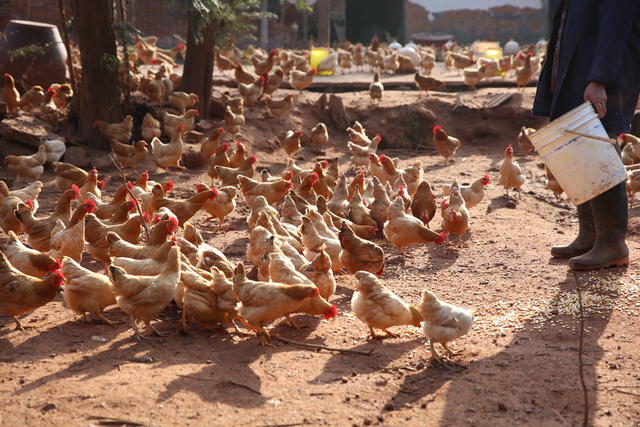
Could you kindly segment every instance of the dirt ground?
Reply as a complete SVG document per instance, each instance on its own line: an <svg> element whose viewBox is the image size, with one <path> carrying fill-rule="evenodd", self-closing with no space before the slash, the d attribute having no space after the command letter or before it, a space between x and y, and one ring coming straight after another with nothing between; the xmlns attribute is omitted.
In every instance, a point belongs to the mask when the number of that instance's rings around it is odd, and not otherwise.
<svg viewBox="0 0 640 427"><path fill-rule="evenodd" d="M368 341L368 329L351 314L350 302L356 279L349 275L338 275L338 288L331 301L339 307L339 317L329 321L304 315L295 318L306 327L296 330L284 325L274 326L273 333L296 341L360 351L370 355L317 351L279 342L277 349L260 347L255 336L238 336L225 329L213 333L192 325L190 336L178 331L179 313L175 305L163 312L157 325L171 335L136 341L128 324L111 327L96 323L85 324L63 305L61 296L22 319L28 331L15 331L11 319L0 318L0 420L2 425L225 425L278 426L317 425L375 425L564 426L581 424L584 411L578 364L580 320L576 289L580 286L584 309L583 375L588 389L588 416L595 426L640 426L640 325L638 208L631 210L631 267L574 275L564 262L549 258L550 245L570 241L577 228L574 212L566 199L558 201L544 187L539 159L532 156L519 158L528 179L521 200L506 200L503 189L490 184L483 202L472 209L472 225L463 247L426 245L411 247L406 258L380 239L390 264L383 274L384 283L408 302L417 304L422 290L427 287L444 300L475 310L475 324L470 333L452 344L462 352L452 365L432 363L421 331L412 327L394 329L401 337ZM381 132L384 139L412 138L414 149L387 149L383 143L380 152L401 158L401 166L419 160L426 168L426 178L437 187L454 179L469 183L486 171L495 182L505 146L514 142L520 125L540 125L528 115L533 92L529 88L496 110L451 109L457 94L438 93L426 99L414 91L387 91L381 108L370 108L367 92L341 93L351 118L362 120L370 133ZM291 128L309 130L317 121L311 105L321 94L313 93L298 96L295 111L283 120L263 119L262 106L249 113L241 137L258 156L258 165L277 173L284 169L284 154L268 142ZM208 239L234 261L243 260L248 238L245 204L240 202L227 233L216 233L213 225L200 225ZM463 143L454 163L446 167L430 145L430 125L410 122L414 111L444 126ZM330 126L331 143L322 156L303 149L300 163L309 165L316 157L342 157L341 171L350 174L344 133ZM195 182L209 180L202 169L173 175L180 195L186 196ZM58 195L49 170L43 178L49 187L41 195L42 212L49 212ZM484 89L462 95L483 102L503 89ZM125 322L128 318L115 306L105 312L107 317ZM111 192L120 183L115 176L107 188ZM154 180L169 175L155 173Z"/></svg>

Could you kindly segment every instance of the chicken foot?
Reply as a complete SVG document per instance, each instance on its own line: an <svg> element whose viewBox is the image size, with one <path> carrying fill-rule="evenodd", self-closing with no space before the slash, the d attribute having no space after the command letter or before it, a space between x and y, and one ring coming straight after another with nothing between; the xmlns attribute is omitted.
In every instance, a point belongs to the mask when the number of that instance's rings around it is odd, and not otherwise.
<svg viewBox="0 0 640 427"><path fill-rule="evenodd" d="M452 356L457 355L462 354L462 351L458 350L458 351L455 350L451 350L447 345L447 343L442 343L443 348L447 351L447 353L450 357L454 357Z"/></svg>
<svg viewBox="0 0 640 427"><path fill-rule="evenodd" d="M150 321L145 321L145 325L151 329L157 336L164 337L169 335L169 333L165 332L161 332L152 325Z"/></svg>

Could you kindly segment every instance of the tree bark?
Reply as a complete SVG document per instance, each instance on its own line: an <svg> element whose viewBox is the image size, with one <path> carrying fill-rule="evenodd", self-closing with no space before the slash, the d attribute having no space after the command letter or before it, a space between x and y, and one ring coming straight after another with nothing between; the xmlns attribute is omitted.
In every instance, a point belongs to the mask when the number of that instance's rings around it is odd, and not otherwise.
<svg viewBox="0 0 640 427"><path fill-rule="evenodd" d="M212 87L214 40L214 27L215 23L213 19L202 30L201 40L197 40L195 36L195 31L193 23L189 20L187 35L187 48L181 85L181 90L188 93L196 93L200 101L199 106L200 117L205 118L209 117L210 113L211 92Z"/></svg>
<svg viewBox="0 0 640 427"><path fill-rule="evenodd" d="M81 55L82 73L82 83L78 85L79 104L78 124L80 134L86 145L97 147L109 147L109 142L98 131L93 124L96 120L103 120L109 122L116 122L122 120L122 110L118 77L118 67L111 0L72 0L71 3L75 29L78 38Z"/></svg>

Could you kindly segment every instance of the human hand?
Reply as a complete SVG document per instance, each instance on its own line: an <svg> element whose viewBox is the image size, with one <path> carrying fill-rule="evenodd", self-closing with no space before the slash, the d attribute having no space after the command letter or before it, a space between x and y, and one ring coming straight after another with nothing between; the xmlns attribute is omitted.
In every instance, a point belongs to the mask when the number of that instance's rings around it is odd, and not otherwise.
<svg viewBox="0 0 640 427"><path fill-rule="evenodd" d="M598 118L604 118L607 113L607 96L605 88L602 84L595 82L590 82L586 88L584 94L584 100L589 101L593 104L598 114Z"/></svg>

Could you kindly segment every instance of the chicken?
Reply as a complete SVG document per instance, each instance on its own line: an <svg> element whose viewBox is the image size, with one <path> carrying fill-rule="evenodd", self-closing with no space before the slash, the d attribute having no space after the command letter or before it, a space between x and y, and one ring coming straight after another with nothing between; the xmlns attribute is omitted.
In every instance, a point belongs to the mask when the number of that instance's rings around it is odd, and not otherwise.
<svg viewBox="0 0 640 427"><path fill-rule="evenodd" d="M418 89L422 91L426 94L428 94L428 91L444 86L444 82L435 78L429 76L423 75L417 72L416 72L414 76L414 80Z"/></svg>
<svg viewBox="0 0 640 427"><path fill-rule="evenodd" d="M251 212L247 218L247 222L250 228L251 229L256 226L258 218L261 212L266 212L274 215L272 216L278 217L278 211L268 203L266 197L260 195L255 198L253 203L251 207Z"/></svg>
<svg viewBox="0 0 640 427"><path fill-rule="evenodd" d="M243 99L244 105L251 109L262 95L265 86L267 81L265 76L260 76L255 82L251 84L247 84L239 83L238 86L239 92Z"/></svg>
<svg viewBox="0 0 640 427"><path fill-rule="evenodd" d="M297 311L307 299L321 298L317 287L305 284L286 285L281 283L254 281L246 278L244 265L240 262L234 271L233 284L233 289L240 301L237 306L237 311L246 321L247 326L261 334L261 341L263 345L269 345L270 335L265 326L277 319ZM326 312L325 317L335 317L335 307Z"/></svg>
<svg viewBox="0 0 640 427"><path fill-rule="evenodd" d="M476 62L470 56L460 53L455 52L451 52L449 55L456 69L461 70L470 66Z"/></svg>
<svg viewBox="0 0 640 427"><path fill-rule="evenodd" d="M63 257L61 273L65 275L66 281L63 291L63 297L66 304L73 311L83 316L85 322L87 312L109 325L115 324L105 317L102 313L105 308L116 303L115 289L108 277L102 274L95 273L85 268L69 257Z"/></svg>
<svg viewBox="0 0 640 427"><path fill-rule="evenodd" d="M109 123L99 120L95 121L94 124L103 136L110 141L114 140L123 143L127 143L131 140L133 125L133 117L130 115L126 115L121 123Z"/></svg>
<svg viewBox="0 0 640 427"><path fill-rule="evenodd" d="M467 208L472 208L481 202L484 197L484 189L490 182L490 178L487 174L483 174L482 177L473 182L471 185L463 185L459 186L460 193L464 199ZM448 196L452 186L444 184L443 187L443 195Z"/></svg>
<svg viewBox="0 0 640 427"><path fill-rule="evenodd" d="M209 161L216 153L220 145L220 142L224 133L224 127L219 127L214 130L210 135L203 140L201 145L200 152L202 158L205 163Z"/></svg>
<svg viewBox="0 0 640 427"><path fill-rule="evenodd" d="M375 72L373 82L369 86L369 93L372 103L379 105L381 99L382 99L384 92L384 87L380 80L380 76L378 72Z"/></svg>
<svg viewBox="0 0 640 427"><path fill-rule="evenodd" d="M518 136L517 141L521 151L525 154L529 154L535 152L535 148L529 137L533 133L537 130L523 126Z"/></svg>
<svg viewBox="0 0 640 427"><path fill-rule="evenodd" d="M369 226L373 228L373 232L377 231L377 223L371 215L370 209L366 207L363 202L360 193L356 191L352 197L349 204L349 220L356 224Z"/></svg>
<svg viewBox="0 0 640 427"><path fill-rule="evenodd" d="M10 231L16 233L21 233L21 224L14 213L18 206L24 203L30 206L33 206L33 202L28 199L23 201L22 199L16 196L9 196L4 199L0 205L0 226L6 234Z"/></svg>
<svg viewBox="0 0 640 427"><path fill-rule="evenodd" d="M267 111L270 116L278 118L285 114L293 108L293 95L287 95L283 98L279 100L272 99L268 94L265 98L267 107Z"/></svg>
<svg viewBox="0 0 640 427"><path fill-rule="evenodd" d="M344 175L339 178L338 182L330 199L327 203L326 206L330 211L339 216L344 218L348 217L349 210L348 189L346 182L346 178Z"/></svg>
<svg viewBox="0 0 640 427"><path fill-rule="evenodd" d="M310 132L310 140L311 144L318 146L323 145L327 143L329 139L328 131L326 126L324 123L320 122L313 127Z"/></svg>
<svg viewBox="0 0 640 427"><path fill-rule="evenodd" d="M423 319L419 310L403 301L400 297L387 288L375 275L365 271L359 271L355 273L358 283L351 300L351 307L355 316L369 327L371 339L377 337L374 329L381 329L389 336L396 336L387 329L394 326L412 325L418 327Z"/></svg>
<svg viewBox="0 0 640 427"><path fill-rule="evenodd" d="M133 167L140 164L145 160L149 153L147 143L143 140L138 141L132 145L121 143L114 140L111 143L111 148L116 161L123 167Z"/></svg>
<svg viewBox="0 0 640 427"><path fill-rule="evenodd" d="M343 224L339 234L339 238L342 249L340 253L340 260L344 267L349 273L354 274L359 271L366 271L374 273L381 276L385 266L384 253L381 247L374 243L357 237L348 225Z"/></svg>
<svg viewBox="0 0 640 427"><path fill-rule="evenodd" d="M462 71L463 75L463 80L465 84L469 86L473 89L476 89L476 87L485 76L485 71L486 67L482 66L474 66L466 68Z"/></svg>
<svg viewBox="0 0 640 427"><path fill-rule="evenodd" d="M390 243L404 251L405 247L415 244L422 244L430 242L437 244L444 242L445 236L443 232L439 234L431 230L419 219L411 215L406 214L404 208L404 201L399 197L392 202L387 210L387 220L383 227L383 233Z"/></svg>
<svg viewBox="0 0 640 427"><path fill-rule="evenodd" d="M144 140L148 142L155 138L159 138L161 136L160 121L154 118L150 113L146 113L143 119L141 130L141 134Z"/></svg>
<svg viewBox="0 0 640 427"><path fill-rule="evenodd" d="M238 192L238 188L234 186L226 186L217 189L218 194L213 200L209 199L203 204L202 208L211 216L204 221L207 222L213 219L218 219L218 229L222 228L225 218L235 210L236 206L236 199ZM209 190L207 186L203 184L196 184L196 191L201 192Z"/></svg>
<svg viewBox="0 0 640 427"><path fill-rule="evenodd" d="M553 192L556 199L559 199L563 192L562 188L549 168L545 164L545 187Z"/></svg>
<svg viewBox="0 0 640 427"><path fill-rule="evenodd" d="M46 148L46 162L52 164L60 159L65 153L67 148L65 143L63 139L58 138L56 139L50 139L46 140L43 144Z"/></svg>
<svg viewBox="0 0 640 427"><path fill-rule="evenodd" d="M420 61L420 65L426 74L427 76L431 75L432 71L435 66L436 61L436 57L434 54L426 53L422 56L422 57Z"/></svg>
<svg viewBox="0 0 640 427"><path fill-rule="evenodd" d="M437 208L435 196L430 185L427 181L422 181L418 187L416 192L413 196L411 204L411 211L414 216L422 221L426 225L428 225L435 215Z"/></svg>
<svg viewBox="0 0 640 427"><path fill-rule="evenodd" d="M630 206L633 206L634 198L636 193L640 191L640 170L634 170L628 172L628 178L626 184L629 203Z"/></svg>
<svg viewBox="0 0 640 427"><path fill-rule="evenodd" d="M171 167L182 169L183 168L179 163L182 156L183 148L184 147L183 136L185 132L185 127L181 124L177 124L177 130L173 135L169 143L164 143L159 139L154 137L151 142L152 152L155 159L159 165L167 169Z"/></svg>
<svg viewBox="0 0 640 427"><path fill-rule="evenodd" d="M195 259L199 261L196 263L191 262L198 267L207 271L213 266L230 278L232 277L234 268L225 255L221 251L205 242L203 237L197 228L187 221L184 226L183 240L192 244L198 253L194 256L188 256L189 260ZM179 239L177 244L181 245L181 251L185 252L182 245L183 241Z"/></svg>
<svg viewBox="0 0 640 427"><path fill-rule="evenodd" d="M229 143L222 143L217 149L214 155L210 159L208 163L208 167L207 174L212 178L212 184L214 179L219 178L215 170L215 166L220 166L230 168L230 159L228 155L229 147Z"/></svg>
<svg viewBox="0 0 640 427"><path fill-rule="evenodd" d="M232 156L229 159L229 167L233 168L237 168L241 167L244 162L246 161L247 157L246 153L246 149L243 143L239 141L236 141L236 149Z"/></svg>
<svg viewBox="0 0 640 427"><path fill-rule="evenodd" d="M15 174L14 184L19 182L23 179L30 182L38 179L44 173L44 165L46 162L46 146L41 143L36 153L28 156L6 155L4 159L4 163L12 174Z"/></svg>
<svg viewBox="0 0 640 427"><path fill-rule="evenodd" d="M222 71L227 71L234 70L236 66L236 63L232 60L225 56L220 53L220 51L216 50L215 55L215 63L219 70Z"/></svg>
<svg viewBox="0 0 640 427"><path fill-rule="evenodd" d="M369 163L368 165L370 174L384 184L386 181L386 173L382 164L379 159L379 156L375 153L369 153L368 157L369 159Z"/></svg>
<svg viewBox="0 0 640 427"><path fill-rule="evenodd" d="M133 216L123 224L108 226L104 224L93 214L88 214L85 218L85 236L87 244L87 250L94 258L102 263L106 266L110 263L109 253L110 245L106 238L108 232L114 232L127 242L134 244L138 241L141 228L141 218L137 215Z"/></svg>
<svg viewBox="0 0 640 427"><path fill-rule="evenodd" d="M451 186L448 200L443 201L442 206L442 220L441 227L444 233L457 235L458 239L469 229L470 215L460 191L457 181L455 181Z"/></svg>
<svg viewBox="0 0 640 427"><path fill-rule="evenodd" d="M181 200L171 199L164 197L156 197L154 201L155 204L158 208L165 207L175 214L181 226L191 218L196 212L202 208L204 203L208 200L213 200L218 196L218 191L214 188L209 190L197 193L186 200Z"/></svg>
<svg viewBox="0 0 640 427"><path fill-rule="evenodd" d="M8 234L9 238L5 246L3 252L11 264L19 271L27 275L37 277L42 277L49 273L59 270L62 266L59 259L55 259L48 255L39 251L26 246L20 241L14 232L10 231Z"/></svg>
<svg viewBox="0 0 640 427"><path fill-rule="evenodd" d="M71 188L74 184L79 187L82 187L88 179L89 173L86 171L78 167L68 163L60 162L55 162L53 164L56 175L56 186L59 190L64 191Z"/></svg>
<svg viewBox="0 0 640 427"><path fill-rule="evenodd" d="M343 72L343 74L346 73L346 69L351 69L353 65L353 61L352 54L349 52L345 51L341 51L339 54L339 65Z"/></svg>
<svg viewBox="0 0 640 427"><path fill-rule="evenodd" d="M99 173L95 167L88 173L85 183L79 188L79 197L82 199L88 198L90 194L94 195L97 200L100 201L102 195L101 191L104 187L106 183L104 180L98 180ZM72 189L74 188L72 184Z"/></svg>
<svg viewBox="0 0 640 427"><path fill-rule="evenodd" d="M179 131L179 126L182 125L185 133L191 131L195 125L195 119L199 114L199 110L195 109L190 109L180 115L175 115L165 111L162 118L164 131L169 137L173 139Z"/></svg>
<svg viewBox="0 0 640 427"><path fill-rule="evenodd" d="M429 339L432 357L439 360L441 357L434 347L434 343L440 343L451 357L455 353L448 348L447 344L451 341L465 334L471 329L473 321L473 315L470 311L460 307L455 306L439 300L432 292L424 289L419 309L423 320L422 326L425 337Z"/></svg>
<svg viewBox="0 0 640 427"><path fill-rule="evenodd" d="M513 159L513 148L511 144L505 149L504 158L499 168L500 174L498 181L498 185L503 186L505 189L507 197L509 189L515 189L520 195L520 190L526 181L526 179L522 173L518 162Z"/></svg>
<svg viewBox="0 0 640 427"><path fill-rule="evenodd" d="M199 102L198 94L192 93L181 92L173 92L169 97L169 102L172 107L176 108L177 111L182 114L188 109L186 108L197 106Z"/></svg>
<svg viewBox="0 0 640 427"><path fill-rule="evenodd" d="M398 69L400 67L400 63L398 59L398 52L393 52L390 54L382 57L382 70L390 74L394 74Z"/></svg>
<svg viewBox="0 0 640 427"><path fill-rule="evenodd" d="M0 312L12 317L15 322L18 329L23 330L24 328L17 316L24 313L31 311L48 303L53 299L64 281L64 277L60 271L55 271L48 274L42 279L30 276L22 273L12 266L5 255L0 251Z"/></svg>
<svg viewBox="0 0 640 427"><path fill-rule="evenodd" d="M288 130L283 139L281 144L285 151L290 157L294 157L297 152L301 150L301 138L304 132L300 130L296 131Z"/></svg>
<svg viewBox="0 0 640 427"><path fill-rule="evenodd" d="M634 150L632 144L628 143L624 145L624 146L621 153L621 159L624 165L629 165L633 164L637 162L637 160L634 154Z"/></svg>
<svg viewBox="0 0 640 427"><path fill-rule="evenodd" d="M336 51L332 51L318 63L317 68L318 72L329 72L334 75L338 67L339 63L339 55Z"/></svg>
<svg viewBox="0 0 640 427"><path fill-rule="evenodd" d="M243 175L252 179L255 174L255 166L257 159L254 154L246 159L242 166L236 169L220 166L214 166L215 171L223 186L238 185L238 176Z"/></svg>
<svg viewBox="0 0 640 427"><path fill-rule="evenodd" d="M521 67L516 68L516 86L523 89L531 80L533 76L534 72L531 61L532 60L533 52L529 52L525 58L524 65Z"/></svg>
<svg viewBox="0 0 640 427"><path fill-rule="evenodd" d="M41 181L35 181L28 185L20 189L9 191L7 184L3 181L0 181L0 205L7 198L12 196L20 199L24 202L29 199L33 207L32 210L33 213L37 212L39 206L37 200L41 192L43 184Z"/></svg>
<svg viewBox="0 0 640 427"><path fill-rule="evenodd" d="M29 112L38 107L43 103L45 99L45 95L43 87L38 85L34 85L20 97L19 105L20 109L26 112Z"/></svg>
<svg viewBox="0 0 640 427"><path fill-rule="evenodd" d="M245 70L241 64L236 64L234 74L237 85L242 84L250 85L254 83L254 82L258 80L258 75L255 74L249 71Z"/></svg>
<svg viewBox="0 0 640 427"><path fill-rule="evenodd" d="M66 256L80 262L84 251L85 239L85 218L87 214L94 212L95 206L92 200L89 199L77 207L66 228L64 223L58 219L51 233L50 244L51 248L46 254L57 259L61 259Z"/></svg>
<svg viewBox="0 0 640 427"><path fill-rule="evenodd" d="M167 260L170 251L173 246L179 246L177 239L168 241L156 247L152 255L148 257L140 259L141 258L116 257L112 259L111 265L121 268L128 274L143 276L153 276L161 273Z"/></svg>
<svg viewBox="0 0 640 427"><path fill-rule="evenodd" d="M448 164L449 158L453 157L461 145L460 141L456 138L448 135L446 131L440 126L436 125L433 129L433 133L434 137L433 140L437 150L440 155L444 157L445 164Z"/></svg>
<svg viewBox="0 0 640 427"><path fill-rule="evenodd" d="M391 203L391 201L384 187L376 177L373 178L374 192L374 199L370 206L371 215L376 221L378 226L378 230L381 230L385 223L387 219L387 210Z"/></svg>
<svg viewBox="0 0 640 427"><path fill-rule="evenodd" d="M313 76L317 74L317 68L311 68L310 70L305 72L297 70L292 70L290 74L290 84L293 89L297 89L301 92L308 87L313 83Z"/></svg>
<svg viewBox="0 0 640 427"><path fill-rule="evenodd" d="M289 190L293 188L293 184L289 181L282 179L272 182L261 182L255 181L242 175L238 176L239 188L243 195L248 206L251 207L254 201L257 196L264 196L269 204L274 204L283 200Z"/></svg>
<svg viewBox="0 0 640 427"><path fill-rule="evenodd" d="M370 165L371 159L371 154L375 154L380 143L382 139L380 134L376 134L374 138L370 140L368 144L364 146L354 143L350 141L347 142L347 148L352 156L351 161L352 164L357 167L358 166L366 167Z"/></svg>
<svg viewBox="0 0 640 427"><path fill-rule="evenodd" d="M231 135L235 135L239 132L241 127L245 122L245 118L243 114L237 113L237 114L233 112L230 106L226 106L224 117L225 128Z"/></svg>
<svg viewBox="0 0 640 427"><path fill-rule="evenodd" d="M284 78L284 71L280 68L276 68L273 74L268 77L265 84L263 88L263 94L270 95L274 93L281 85Z"/></svg>
<svg viewBox="0 0 640 427"><path fill-rule="evenodd" d="M291 285L296 284L306 284L314 286L316 285L307 277L296 269L294 265L283 252L278 250L262 255L268 259L268 275L271 281L279 283Z"/></svg>
<svg viewBox="0 0 640 427"><path fill-rule="evenodd" d="M121 268L114 266L109 266L109 275L116 290L116 300L120 308L129 315L137 338L141 339L136 320L141 320L158 335L165 335L151 325L151 320L159 314L175 298L178 285L180 280L181 270L180 251L178 247L173 247L170 251L164 269L160 274L153 276L135 276L126 274Z"/></svg>
<svg viewBox="0 0 640 427"><path fill-rule="evenodd" d="M53 90L55 94L55 97L53 97L53 101L57 108L61 110L67 109L71 98L73 97L73 91L70 84L66 83L62 84L54 83L47 90Z"/></svg>
<svg viewBox="0 0 640 427"><path fill-rule="evenodd" d="M14 78L10 73L5 73L3 78L2 99L7 106L8 112L13 115L18 114L18 110L20 105L21 98L19 93L15 86Z"/></svg>

